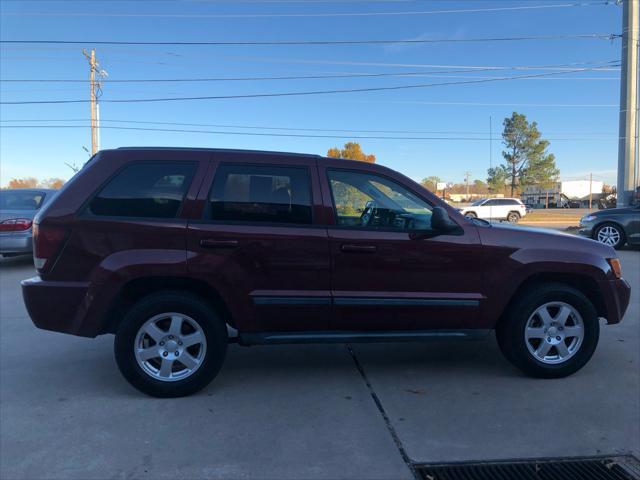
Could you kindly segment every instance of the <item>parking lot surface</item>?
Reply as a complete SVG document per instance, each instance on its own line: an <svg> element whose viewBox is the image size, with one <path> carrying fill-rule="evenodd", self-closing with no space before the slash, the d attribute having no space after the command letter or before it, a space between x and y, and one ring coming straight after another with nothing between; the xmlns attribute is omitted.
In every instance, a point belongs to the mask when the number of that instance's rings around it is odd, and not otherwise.
<svg viewBox="0 0 640 480"><path fill-rule="evenodd" d="M622 324L602 327L600 345L587 367L565 380L528 379L503 359L492 335L480 340L352 345L312 345L251 347L230 346L223 372L206 390L189 398L164 400L146 397L130 387L120 375L113 359L111 336L83 339L36 329L27 316L20 293L19 281L35 274L29 258L0 260L0 479L253 478L413 478L402 454L415 462L500 459L603 454L640 453L640 251L620 251L624 274L633 289L630 307Z"/></svg>

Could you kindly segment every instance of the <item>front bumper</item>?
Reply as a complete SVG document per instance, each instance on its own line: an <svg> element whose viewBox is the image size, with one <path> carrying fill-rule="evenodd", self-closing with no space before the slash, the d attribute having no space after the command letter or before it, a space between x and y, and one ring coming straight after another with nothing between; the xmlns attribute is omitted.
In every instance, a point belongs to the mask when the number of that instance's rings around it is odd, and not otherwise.
<svg viewBox="0 0 640 480"><path fill-rule="evenodd" d="M21 253L28 254L32 252L32 233L28 231L28 234L17 233L5 234L0 235L0 254L12 254Z"/></svg>
<svg viewBox="0 0 640 480"><path fill-rule="evenodd" d="M594 229L596 221L597 220L585 221L581 219L577 233L582 236L589 238L593 238Z"/></svg>
<svg viewBox="0 0 640 480"><path fill-rule="evenodd" d="M607 312L607 324L615 324L621 321L629 305L631 290L629 283L622 278L621 279L611 280L609 282L609 289L604 290L605 294L604 296Z"/></svg>

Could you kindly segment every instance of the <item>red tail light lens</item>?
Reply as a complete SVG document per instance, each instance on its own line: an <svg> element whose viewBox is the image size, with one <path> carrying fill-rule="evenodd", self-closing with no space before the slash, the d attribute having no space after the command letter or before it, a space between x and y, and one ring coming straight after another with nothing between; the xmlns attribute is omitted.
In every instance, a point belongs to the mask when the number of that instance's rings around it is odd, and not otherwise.
<svg viewBox="0 0 640 480"><path fill-rule="evenodd" d="M32 220L25 218L16 218L14 219L8 219L0 222L0 232L10 232L25 231L32 227Z"/></svg>
<svg viewBox="0 0 640 480"><path fill-rule="evenodd" d="M34 263L37 270L41 273L52 266L60 251L66 235L66 229L54 226L45 226L34 224L33 229Z"/></svg>

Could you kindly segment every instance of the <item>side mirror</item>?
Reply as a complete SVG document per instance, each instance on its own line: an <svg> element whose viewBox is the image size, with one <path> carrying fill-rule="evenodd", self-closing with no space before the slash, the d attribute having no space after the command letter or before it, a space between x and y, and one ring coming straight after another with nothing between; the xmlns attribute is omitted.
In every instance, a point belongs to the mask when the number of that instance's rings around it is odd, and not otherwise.
<svg viewBox="0 0 640 480"><path fill-rule="evenodd" d="M440 207L434 207L432 211L431 224L432 229L439 233L449 233L460 230L460 228L449 216L447 212L444 208Z"/></svg>

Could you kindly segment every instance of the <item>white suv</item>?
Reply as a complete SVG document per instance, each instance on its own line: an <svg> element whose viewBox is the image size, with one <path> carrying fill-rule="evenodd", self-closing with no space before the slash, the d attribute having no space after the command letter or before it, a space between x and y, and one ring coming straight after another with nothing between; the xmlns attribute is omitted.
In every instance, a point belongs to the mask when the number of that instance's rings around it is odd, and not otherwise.
<svg viewBox="0 0 640 480"><path fill-rule="evenodd" d="M472 218L507 220L511 223L517 223L520 219L526 215L526 207L519 199L511 198L496 198L492 199L485 199L479 200L464 208L460 209L461 213L466 216Z"/></svg>

